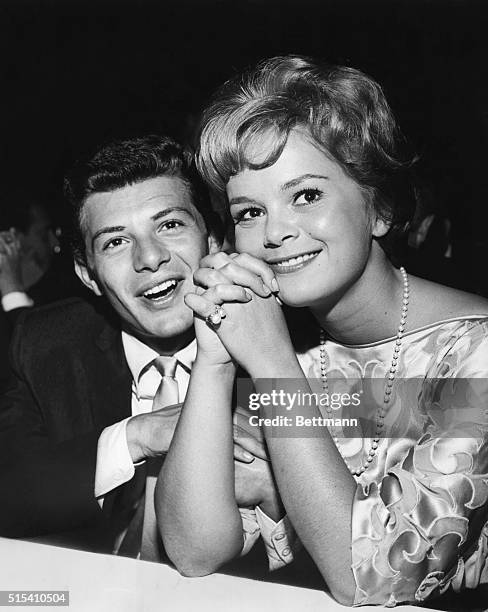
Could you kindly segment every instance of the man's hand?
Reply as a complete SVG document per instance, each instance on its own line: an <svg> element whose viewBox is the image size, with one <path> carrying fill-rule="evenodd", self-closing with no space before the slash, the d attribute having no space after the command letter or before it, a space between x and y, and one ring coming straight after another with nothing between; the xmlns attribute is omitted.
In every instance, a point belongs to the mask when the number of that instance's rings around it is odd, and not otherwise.
<svg viewBox="0 0 488 612"><path fill-rule="evenodd" d="M22 259L21 247L19 238L14 229L8 231L0 232L0 292L2 296L15 291L26 291L22 280L21 265L21 257Z"/></svg>
<svg viewBox="0 0 488 612"><path fill-rule="evenodd" d="M239 507L249 507L253 508L258 506L271 518L276 522L282 518L285 513L273 476L270 463L261 459L257 458L251 463L247 464L235 461L235 489L236 501Z"/></svg>
<svg viewBox="0 0 488 612"><path fill-rule="evenodd" d="M137 463L145 459L163 454L168 451L182 408L181 404L164 408L156 411L135 416L128 420L126 432L128 447L133 463ZM251 463L257 458L268 461L261 429L249 426L248 415L244 409L237 408L234 414L234 457L238 462Z"/></svg>
<svg viewBox="0 0 488 612"><path fill-rule="evenodd" d="M127 424L126 432L128 447L133 463L137 463L147 458L157 456L167 452L173 436L179 416L180 416L182 405L177 403L177 405L168 407L132 417Z"/></svg>
<svg viewBox="0 0 488 612"><path fill-rule="evenodd" d="M252 415L245 409L239 406L234 410L233 421L234 453L234 457L238 462L249 463L253 462L256 457L265 461L269 461L266 450L264 438L261 428L249 425L249 417Z"/></svg>
<svg viewBox="0 0 488 612"><path fill-rule="evenodd" d="M263 433L261 428L250 425L249 420L250 413L243 407L238 406L234 412L233 418L235 471L235 488L236 500L239 507L253 507L258 506L271 518L276 521L280 520L285 513L276 485L267 453ZM246 459L252 457L251 462ZM241 457L241 451L245 454Z"/></svg>

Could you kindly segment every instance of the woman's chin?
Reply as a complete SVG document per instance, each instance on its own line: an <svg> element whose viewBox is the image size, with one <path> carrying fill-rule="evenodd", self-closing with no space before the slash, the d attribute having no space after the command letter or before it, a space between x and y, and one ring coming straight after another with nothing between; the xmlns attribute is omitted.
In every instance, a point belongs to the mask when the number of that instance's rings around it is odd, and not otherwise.
<svg viewBox="0 0 488 612"><path fill-rule="evenodd" d="M286 305L290 307L297 308L305 308L310 306L314 303L314 299L303 292L298 292L295 290L280 290L278 296L281 301Z"/></svg>

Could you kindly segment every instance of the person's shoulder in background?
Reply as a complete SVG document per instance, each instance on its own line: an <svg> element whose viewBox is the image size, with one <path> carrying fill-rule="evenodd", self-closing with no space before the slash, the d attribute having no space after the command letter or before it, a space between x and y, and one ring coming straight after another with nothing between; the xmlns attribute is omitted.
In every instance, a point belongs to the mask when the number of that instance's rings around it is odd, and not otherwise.
<svg viewBox="0 0 488 612"><path fill-rule="evenodd" d="M64 347L77 340L85 342L91 338L98 339L101 334L106 331L115 332L119 330L118 319L104 299L88 299L73 297L41 306L23 310L17 319L14 335L22 340L23 345L30 344L36 348L36 353L59 346Z"/></svg>

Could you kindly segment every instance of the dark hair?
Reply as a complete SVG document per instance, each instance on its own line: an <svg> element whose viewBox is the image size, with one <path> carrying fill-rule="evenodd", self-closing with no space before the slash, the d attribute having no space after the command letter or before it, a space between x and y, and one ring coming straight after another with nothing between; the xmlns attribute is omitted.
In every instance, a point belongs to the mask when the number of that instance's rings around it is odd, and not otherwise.
<svg viewBox="0 0 488 612"><path fill-rule="evenodd" d="M317 146L336 161L348 175L362 187L368 201L391 228L387 236L380 241L387 252L394 234L405 230L415 209L415 196L411 179L411 168L415 159L411 153L398 127L380 86L372 79L360 71L352 68L322 64L301 56L285 56L266 60L253 69L224 84L217 93L203 115L200 130L200 142L196 163L201 173L214 190L223 192L230 177L245 169L259 169L271 166L281 154L291 130L298 127L306 130ZM264 158L260 157L259 163L250 158L256 149L252 146L263 134L272 135L268 142L272 142Z"/></svg>
<svg viewBox="0 0 488 612"><path fill-rule="evenodd" d="M83 207L88 197L93 194L112 191L159 176L176 176L183 180L189 188L193 203L204 219L208 231L212 231L219 240L222 233L220 219L212 209L207 191L194 166L192 154L169 137L153 135L113 142L99 149L84 160L77 162L64 179L64 193L72 207L72 221L71 240L75 258L86 264L86 256L82 217Z"/></svg>

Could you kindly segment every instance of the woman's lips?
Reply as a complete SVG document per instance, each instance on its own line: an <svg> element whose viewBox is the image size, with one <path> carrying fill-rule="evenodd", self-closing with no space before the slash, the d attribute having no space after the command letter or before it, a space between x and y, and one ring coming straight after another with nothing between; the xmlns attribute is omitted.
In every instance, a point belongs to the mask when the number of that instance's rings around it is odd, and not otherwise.
<svg viewBox="0 0 488 612"><path fill-rule="evenodd" d="M292 256L286 259L283 259L267 262L276 274L285 274L294 272L303 268L312 262L321 251L315 251L299 255Z"/></svg>

